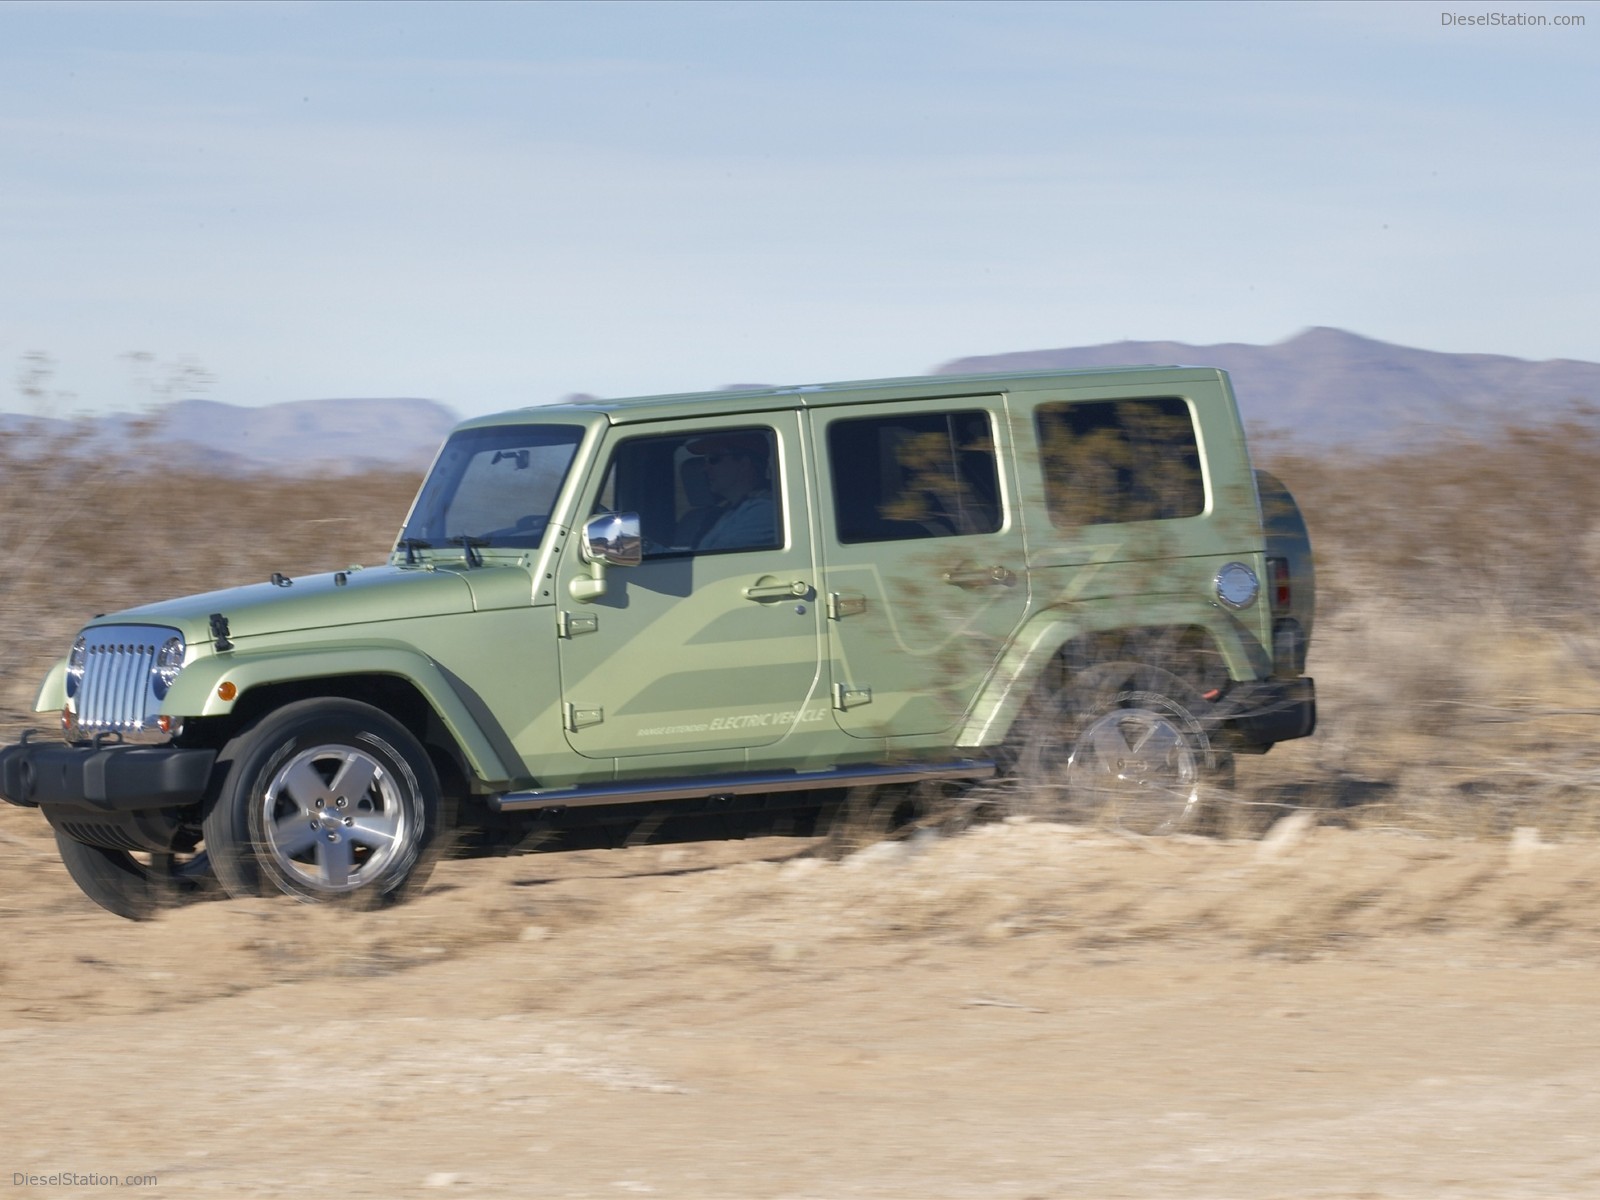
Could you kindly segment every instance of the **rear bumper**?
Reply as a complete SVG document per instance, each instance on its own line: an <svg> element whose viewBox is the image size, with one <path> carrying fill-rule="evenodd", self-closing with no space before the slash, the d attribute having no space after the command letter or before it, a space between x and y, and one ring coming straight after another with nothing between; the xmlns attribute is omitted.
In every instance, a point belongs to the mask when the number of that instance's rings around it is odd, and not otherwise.
<svg viewBox="0 0 1600 1200"><path fill-rule="evenodd" d="M30 807L63 807L113 812L182 808L199 803L206 795L217 753L209 749L185 749L169 746L90 745L76 746L60 743L34 742L24 737L24 741L0 749L0 797L15 805Z"/></svg>
<svg viewBox="0 0 1600 1200"><path fill-rule="evenodd" d="M1276 743L1310 736L1316 728L1316 702L1314 681L1309 676L1290 679L1271 678L1236 685L1218 700L1222 726L1233 734L1239 749L1247 752L1264 750Z"/></svg>

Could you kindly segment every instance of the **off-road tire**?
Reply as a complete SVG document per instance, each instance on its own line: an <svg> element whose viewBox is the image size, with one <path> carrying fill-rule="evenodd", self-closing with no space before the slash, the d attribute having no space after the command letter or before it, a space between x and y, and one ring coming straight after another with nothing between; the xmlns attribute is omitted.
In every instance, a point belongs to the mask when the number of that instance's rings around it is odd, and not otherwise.
<svg viewBox="0 0 1600 1200"><path fill-rule="evenodd" d="M395 901L424 884L440 844L441 788L431 760L414 736L390 716L371 706L343 699L313 699L290 704L263 716L222 751L228 769L219 793L204 822L205 841L221 886L233 897L283 893L304 901L358 901L377 905Z"/></svg>
<svg viewBox="0 0 1600 1200"><path fill-rule="evenodd" d="M1013 770L1018 811L1148 835L1203 831L1215 822L1219 795L1232 786L1233 756L1217 744L1218 719L1212 705L1174 673L1145 664L1122 662L1095 666L1073 674L1064 687L1040 696L1025 720Z"/></svg>

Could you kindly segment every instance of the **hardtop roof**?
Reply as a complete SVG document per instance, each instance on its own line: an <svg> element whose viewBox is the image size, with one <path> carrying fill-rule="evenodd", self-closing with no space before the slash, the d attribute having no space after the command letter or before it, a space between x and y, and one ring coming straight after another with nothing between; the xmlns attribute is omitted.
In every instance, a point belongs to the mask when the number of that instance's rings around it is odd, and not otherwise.
<svg viewBox="0 0 1600 1200"><path fill-rule="evenodd" d="M464 427L563 419L587 422L602 414L611 425L687 416L708 416L925 398L987 395L1002 391L1045 390L1055 385L1082 388L1103 385L1167 386L1186 381L1214 380L1223 374L1218 368L1170 365L1133 365L1126 366L1020 372L940 375L755 388L735 388L706 392L665 394L613 399L595 399L538 405L477 417L462 423Z"/></svg>

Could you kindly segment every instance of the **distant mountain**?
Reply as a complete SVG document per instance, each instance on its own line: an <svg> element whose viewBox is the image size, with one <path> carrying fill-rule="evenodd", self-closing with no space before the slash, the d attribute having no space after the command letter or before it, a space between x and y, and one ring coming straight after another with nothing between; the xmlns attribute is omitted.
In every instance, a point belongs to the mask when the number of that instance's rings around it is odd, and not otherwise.
<svg viewBox="0 0 1600 1200"><path fill-rule="evenodd" d="M385 466L422 473L458 417L449 409L428 399L338 399L295 401L260 407L242 407L204 400L183 400L145 414L118 414L90 420L93 441L134 448L135 456L166 464L227 470L269 470L292 474L351 474ZM25 426L27 418L0 413L0 432L16 432ZM66 430L68 421L45 420L37 423L57 431Z"/></svg>
<svg viewBox="0 0 1600 1200"><path fill-rule="evenodd" d="M938 373L959 374L1140 364L1188 364L1220 367L1229 371L1245 419L1255 429L1286 432L1306 441L1348 444L1372 448L1459 431L1478 433L1506 419L1540 422L1563 414L1574 401L1600 403L1600 364L1569 360L1531 361L1499 355L1442 353L1394 345L1332 328L1316 327L1267 347L1236 343L1202 346L1173 342L1120 342L1087 347L1007 353L958 359L937 368Z"/></svg>

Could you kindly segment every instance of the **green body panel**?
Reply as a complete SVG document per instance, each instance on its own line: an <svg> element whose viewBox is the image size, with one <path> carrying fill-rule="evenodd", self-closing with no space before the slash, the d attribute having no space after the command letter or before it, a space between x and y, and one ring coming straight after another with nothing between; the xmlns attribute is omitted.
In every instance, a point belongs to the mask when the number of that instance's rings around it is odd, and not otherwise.
<svg viewBox="0 0 1600 1200"><path fill-rule="evenodd" d="M67 702L66 683L67 658L62 658L52 665L41 685L35 701L35 711L42 712L58 713Z"/></svg>
<svg viewBox="0 0 1600 1200"><path fill-rule="evenodd" d="M1129 625L1156 624L1138 612L1145 596L1188 595L1197 606L1215 605L1214 572L1230 560L1245 561L1263 580L1265 543L1255 479L1231 388L1221 371L1164 373L1148 394L1172 396L1186 402L1197 429L1205 487L1205 507L1199 514L1169 520L1059 528L1048 518L1039 453L1035 450L1021 456L1024 519L1028 522L1029 571L1035 576L1035 601L1040 609L1063 602L1113 597L1124 603ZM1124 387L1084 386L1069 380L1034 389L1023 402L1014 399L1013 410L1019 429L1029 427L1040 405L1114 400L1130 394ZM1259 602L1246 612L1255 638L1270 645L1271 616L1267 603ZM1033 438L1019 436L1019 444L1033 445Z"/></svg>
<svg viewBox="0 0 1600 1200"><path fill-rule="evenodd" d="M209 639L209 614L220 613L228 619L232 640L259 635L452 614L473 610L473 591L459 570L374 567L342 573L347 583L337 584L333 573L297 578L288 586L259 583L160 602L106 615L91 624L149 623L177 628L191 645ZM529 581L522 572L524 587Z"/></svg>
<svg viewBox="0 0 1600 1200"><path fill-rule="evenodd" d="M816 497L825 595L836 598L827 625L827 663L834 722L854 738L904 738L952 731L995 666L999 653L1028 612L1030 592L1005 396L979 394L952 399L952 408L988 417L997 460L997 487L1003 506L996 531L881 542L847 543L838 539L837 489L849 503L849 488L818 487ZM810 413L813 443L826 448L834 422L848 422L860 415L858 409L833 407ZM892 401L871 407L871 416L891 419L924 411L928 403Z"/></svg>
<svg viewBox="0 0 1600 1200"><path fill-rule="evenodd" d="M816 770L882 760L887 753L943 755L997 745L1045 666L1065 643L1095 633L1155 627L1202 628L1235 681L1269 676L1272 615L1265 598L1236 613L1218 604L1215 581L1225 563L1245 562L1265 584L1267 544L1257 488L1227 376L1209 368L1124 368L1081 372L931 378L537 407L465 421L462 431L555 424L581 428L583 436L535 545L398 548L385 566L222 590L106 615L93 624L169 626L184 634L188 656L160 711L175 718L228 718L265 686L376 677L403 681L424 698L482 792L751 770ZM716 553L671 547L635 566L591 564L583 550L585 521L607 508L607 465L630 441L704 438L754 428L769 432L775 457L766 469L781 520L776 545ZM838 506L851 504L852 479L834 483L830 431L839 421L952 411L982 418L986 432L973 452L993 460L995 523L896 540L847 539ZM1040 408L1130 399L1160 398L1191 416L1205 500L1171 519L1063 526L1049 507ZM38 697L41 711L65 704L64 664L56 664ZM227 645L219 648L211 615L227 619ZM231 702L217 695L224 682L238 688ZM673 482L678 502L687 495L687 479Z"/></svg>

